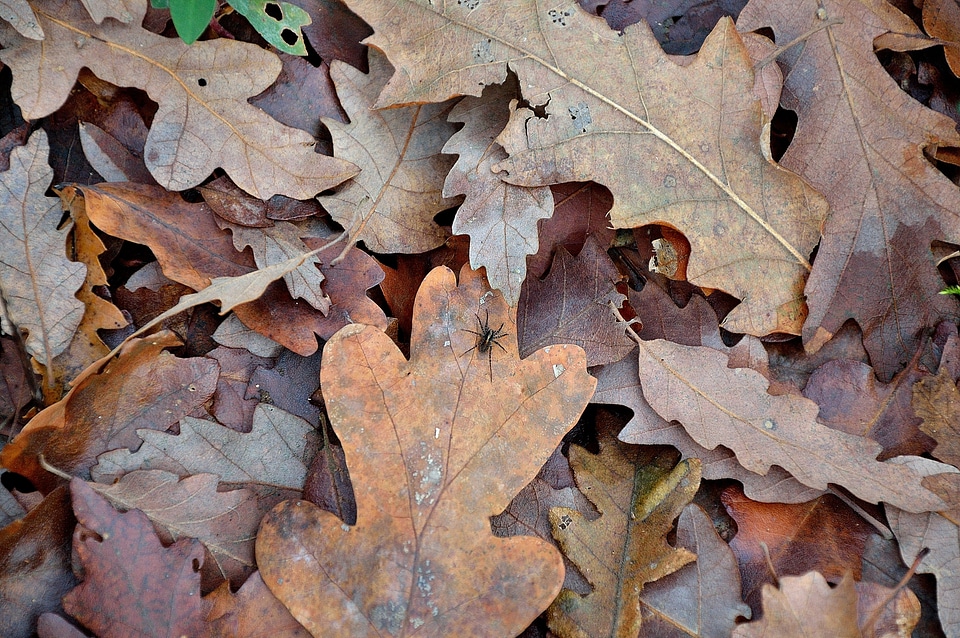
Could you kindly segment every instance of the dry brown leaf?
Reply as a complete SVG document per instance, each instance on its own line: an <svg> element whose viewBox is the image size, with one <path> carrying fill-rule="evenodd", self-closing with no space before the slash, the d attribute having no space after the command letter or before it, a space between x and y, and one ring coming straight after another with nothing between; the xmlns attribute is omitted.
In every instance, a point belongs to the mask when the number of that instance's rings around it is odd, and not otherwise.
<svg viewBox="0 0 960 638"><path fill-rule="evenodd" d="M852 576L848 574L837 587L832 589L822 575L813 571L798 577L788 576L781 578L779 590L768 583L763 590L763 604L764 614L760 620L738 626L733 633L734 638L763 638L775 636L779 638L800 638L808 636L819 636L835 638L861 638L857 609L858 598Z"/></svg>
<svg viewBox="0 0 960 638"><path fill-rule="evenodd" d="M554 198L548 187L524 188L503 182L491 169L492 165L506 158L506 153L495 140L509 120L509 101L519 93L516 81L512 79L501 85L488 87L481 98L468 97L459 102L449 114L448 121L465 124L463 128L451 137L443 148L443 153L456 154L460 156L446 177L443 194L448 197L466 195L453 222L452 233L470 235L470 264L473 269L485 268L491 287L501 291L510 306L517 306L527 271L526 256L536 254L539 248L538 220L549 218L553 214Z"/></svg>
<svg viewBox="0 0 960 638"><path fill-rule="evenodd" d="M386 636L517 635L551 602L564 579L560 554L544 541L530 537L495 538L488 518L503 511L515 494L532 479L586 405L595 384L586 372L584 352L575 346L552 346L519 361L514 336L503 337L491 360L492 382L486 354L469 349L476 343L474 312L490 308L491 321L515 335L513 320L502 297L489 292L480 273L463 269L459 288L450 269L437 268L428 275L418 293L409 362L382 331L358 324L341 329L326 345L320 383L332 425L341 439L357 498L357 525L352 527L307 502L286 502L265 517L257 541L257 559L264 581L313 635Z"/></svg>
<svg viewBox="0 0 960 638"><path fill-rule="evenodd" d="M932 574L936 577L937 601L937 613L944 632L949 636L960 635L960 601L955 594L960 588L960 520L956 516L956 512L925 513L915 514L887 505L885 511L888 523L899 545L900 556L904 564L911 564L925 547L930 550L917 569L917 573ZM934 475L935 468L920 466L919 471ZM949 478L955 475L935 475L931 478ZM960 498L951 498L955 510ZM956 490L956 482L950 487Z"/></svg>
<svg viewBox="0 0 960 638"><path fill-rule="evenodd" d="M54 374L44 385L46 403L50 404L60 399L65 391L63 386L78 376L81 371L108 353L110 349L100 338L99 330L115 330L127 325L128 321L114 304L94 293L94 287L107 285L108 280L98 257L107 249L99 236L95 233L86 214L82 198L74 198L69 202L64 202L64 206L69 208L70 214L74 221L71 249L75 258L86 266L86 278L76 296L86 307L77 331L66 350L53 361Z"/></svg>
<svg viewBox="0 0 960 638"><path fill-rule="evenodd" d="M518 310L517 329L522 355L552 344L569 343L579 345L586 352L588 366L598 366L620 360L633 349L634 344L625 334L624 325L616 321L610 310L610 304L619 307L626 298L616 289L623 277L602 247L593 239L588 237L580 254L574 257L561 246L557 249L550 272L544 280L530 278L525 281Z"/></svg>
<svg viewBox="0 0 960 638"><path fill-rule="evenodd" d="M0 608L4 609L0 617L0 634L6 638L29 638L34 635L35 624L41 613L59 611L61 607L60 598L77 584L70 565L70 538L76 522L71 511L69 493L64 486L53 491L24 517L0 529Z"/></svg>
<svg viewBox="0 0 960 638"><path fill-rule="evenodd" d="M735 479L742 483L746 492L751 498L764 502L801 503L815 498L823 491L813 489L802 484L781 468L774 466L764 476L750 471L739 464L734 453L720 445L711 451L698 444L680 424L668 422L653 409L644 397L640 384L637 357L629 354L619 362L601 367L595 374L598 380L597 391L592 402L623 405L633 410L633 416L619 434L619 438L625 442L640 445L662 444L676 447L684 458L699 458L702 464L703 477L707 479Z"/></svg>
<svg viewBox="0 0 960 638"><path fill-rule="evenodd" d="M775 582L777 576L798 575L814 570L832 581L840 580L849 570L855 578L861 578L861 564L865 545L876 532L864 519L832 494L826 494L805 503L792 504L778 503L759 503L745 497L739 486L729 486L720 493L720 500L736 524L737 532L729 545L738 560L744 600L759 614L761 589L764 583Z"/></svg>
<svg viewBox="0 0 960 638"><path fill-rule="evenodd" d="M442 244L447 234L433 220L434 216L458 201L442 196L443 179L453 164L453 157L441 155L442 147L456 128L445 120L450 109L450 104L415 106L377 111L372 108L377 95L392 71L387 58L371 47L369 55L370 71L367 75L344 63L336 61L331 65L331 73L340 100L351 121L348 125L329 119L324 120L332 135L337 156L353 161L362 168L361 172L334 194L317 198L335 220L348 230L353 241L363 241L371 251L389 253L409 253L430 250Z"/></svg>
<svg viewBox="0 0 960 638"><path fill-rule="evenodd" d="M239 251L243 251L247 246L251 248L256 264L261 269L298 257L310 251L301 238L312 234L309 229L284 221L277 221L264 228L249 228L225 222L220 223L221 228L229 228L232 233L234 246ZM293 299L303 299L312 306L325 314L330 311L330 299L323 291L321 285L324 280L324 275L317 267L320 262L318 257L314 256L304 260L302 264L295 269L282 276Z"/></svg>
<svg viewBox="0 0 960 638"><path fill-rule="evenodd" d="M26 0L2 0L0 3L0 17L11 25L18 32L25 37L35 40L44 40L44 34L30 5Z"/></svg>
<svg viewBox="0 0 960 638"><path fill-rule="evenodd" d="M43 455L50 464L68 473L85 477L99 454L121 446L134 447L141 443L135 432L139 428L165 430L201 406L211 397L216 386L218 371L214 361L202 357L179 359L162 350L181 344L170 332L129 343L114 361L103 360L87 369L66 396L34 417L14 440L0 451L0 465L28 477L39 490L48 491L56 484L56 478L40 466L39 455Z"/></svg>
<svg viewBox="0 0 960 638"><path fill-rule="evenodd" d="M132 636L203 636L207 603L201 599L199 566L203 563L204 549L197 540L181 539L169 547L163 547L146 515L136 509L122 514L116 511L85 482L75 478L70 483L74 509L79 523L74 534L74 553L84 572L84 581L63 598L64 609L85 626L103 638L128 638Z"/></svg>
<svg viewBox="0 0 960 638"><path fill-rule="evenodd" d="M960 77L960 50L957 49L960 42L960 7L954 0L926 0L922 5L924 27L930 35L945 41L945 45L943 49L946 60L954 75Z"/></svg>
<svg viewBox="0 0 960 638"><path fill-rule="evenodd" d="M912 512L935 511L945 507L941 498L921 485L922 476L907 464L875 461L882 447L872 440L828 428L815 421L819 406L806 398L789 395L772 396L766 391L770 383L756 371L746 368L729 368L727 354L705 347L683 346L662 340L641 341L639 351L639 375L646 401L667 421L678 420L698 444L711 450L719 445L726 446L735 453L740 464L752 472L765 475L772 465L780 466L805 485L822 490L830 483L841 485L859 497L874 503L883 501ZM941 465L943 473L952 470L951 466Z"/></svg>
<svg viewBox="0 0 960 638"><path fill-rule="evenodd" d="M591 179L609 187L616 199L610 216L615 227L629 228L661 221L683 232L694 246L688 276L696 285L724 290L745 302L728 317L726 327L734 331L761 335L776 331L798 331L803 312L801 298L810 253L817 242L827 206L821 197L796 176L767 161L762 151L760 102L753 95L753 65L731 21L724 20L707 40L693 64L681 68L667 58L645 25L633 25L620 34L612 31L601 18L587 14L571 0L547 5L527 1L479 0L436 6L424 0L394 0L385 12L382 0L349 0L347 4L376 30L367 42L386 52L398 69L378 99L377 106L424 101L438 102L454 95L478 95L484 85L503 82L508 68L517 74L523 96L532 106L545 105L546 120L527 109L516 110L499 142L512 156L498 165L506 181L529 186Z"/></svg>
<svg viewBox="0 0 960 638"><path fill-rule="evenodd" d="M670 546L666 539L680 513L695 495L700 484L700 465L696 459L677 462L677 455L666 448L633 446L618 441L610 434L600 438L600 453L595 455L575 446L570 447L570 461L579 488L596 506L602 516L592 521L586 520L580 512L566 508L551 508L550 515L553 532L564 552L592 585L593 591L585 597L564 589L547 611L550 630L564 638L636 637L641 627L641 608L639 595L645 584L671 574L697 558L690 550Z"/></svg>
<svg viewBox="0 0 960 638"><path fill-rule="evenodd" d="M942 366L937 376L922 378L914 384L912 405L917 415L924 419L920 429L938 442L932 453L936 458L960 467L960 394L952 375L946 366Z"/></svg>
<svg viewBox="0 0 960 638"><path fill-rule="evenodd" d="M218 478L215 474L199 473L180 479L176 474L161 470L139 470L124 475L118 482L108 485L89 483L90 487L108 500L113 507L121 511L136 509L144 513L153 524L162 542L169 544L181 538L195 538L203 544L208 553L202 573L205 588L211 588L225 579L238 587L254 569L254 543L261 516L254 494L248 490L241 489L217 492Z"/></svg>
<svg viewBox="0 0 960 638"><path fill-rule="evenodd" d="M144 150L145 163L157 182L171 190L189 189L206 179L216 167L222 167L237 185L258 198L267 199L278 193L305 200L355 175L358 169L346 161L316 154L313 149L315 141L308 133L277 123L246 100L267 88L281 71L278 57L255 45L222 38L186 45L178 39L158 36L140 27L148 3L139 1L127 7L132 17L128 25L110 19L97 26L86 14L80 3L67 0L38 0L32 4L47 37L41 43L4 30L0 35L4 49L0 58L14 72L13 97L27 119L38 119L55 111L66 100L82 67L87 67L100 78L115 85L142 88L159 104Z"/></svg>
<svg viewBox="0 0 960 638"><path fill-rule="evenodd" d="M797 171L828 199L831 213L823 228L823 240L805 290L810 313L802 332L807 349L816 350L853 317L861 326L871 361L881 380L886 382L910 360L920 345L923 331L940 320L955 322L958 316L956 302L936 293L944 286L931 251L932 240L960 242L960 191L924 157L924 148L960 145L960 137L950 119L922 106L900 88L879 63L874 50L874 39L888 32L920 35L919 27L885 0L837 0L828 6L809 0L788 3L752 0L739 15L738 28L747 31L771 26L781 46L803 35L803 45L794 47L777 58L785 74L783 107L797 112L798 122L794 138L781 161L784 167Z"/></svg>
<svg viewBox="0 0 960 638"><path fill-rule="evenodd" d="M678 520L676 545L688 550L697 556L696 561L667 576L645 585L640 595L643 635L660 638L685 637L719 638L729 636L733 629L738 615L749 619L752 611L741 599L741 583L736 559L726 542L721 539L709 517L699 506L692 504L685 507Z"/></svg>
<svg viewBox="0 0 960 638"><path fill-rule="evenodd" d="M0 176L0 289L10 321L20 329L28 333L25 340L26 351L44 365L51 366L54 359L68 347L84 315L85 305L74 296L83 283L86 271L84 264L69 261L65 255L65 243L70 226L58 229L63 212L57 199L46 197L45 193L53 178L53 172L47 163L49 149L46 133L40 129L32 135L26 145L12 150L9 169Z"/></svg>
<svg viewBox="0 0 960 638"><path fill-rule="evenodd" d="M302 489L310 459L320 440L313 426L304 420L270 405L259 404L254 414L253 429L250 433L241 433L213 422L189 417L180 420L180 434L176 435L144 429L136 430L143 443L135 453L125 449L112 450L99 456L97 465L91 469L91 475L97 482L108 482L127 472L139 469L162 469L183 476L204 472L217 474L223 483L253 483L296 490Z"/></svg>
<svg viewBox="0 0 960 638"><path fill-rule="evenodd" d="M226 583L205 598L213 605L207 619L211 626L210 635L222 638L308 638L309 634L290 614L288 610L276 599L263 582L259 572L254 572L234 595Z"/></svg>

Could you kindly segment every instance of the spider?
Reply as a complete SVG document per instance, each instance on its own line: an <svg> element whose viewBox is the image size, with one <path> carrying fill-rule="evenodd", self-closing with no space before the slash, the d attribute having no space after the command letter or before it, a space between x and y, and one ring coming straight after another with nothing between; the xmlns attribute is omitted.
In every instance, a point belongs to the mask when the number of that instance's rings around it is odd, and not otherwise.
<svg viewBox="0 0 960 638"><path fill-rule="evenodd" d="M475 314L478 324L479 331L464 329L466 331L476 335L477 339L475 345L460 355L461 356L465 355L476 349L481 355L487 353L490 378L492 384L492 351L494 344L506 353L506 349L499 343L499 339L509 334L503 331L503 322L496 331L489 326L489 312L487 309L485 320L481 321L478 314Z"/></svg>

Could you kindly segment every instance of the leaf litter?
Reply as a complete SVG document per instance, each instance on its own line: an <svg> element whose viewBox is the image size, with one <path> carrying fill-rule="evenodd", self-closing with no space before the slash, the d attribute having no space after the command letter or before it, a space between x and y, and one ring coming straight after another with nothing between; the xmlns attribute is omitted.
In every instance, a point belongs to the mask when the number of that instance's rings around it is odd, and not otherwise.
<svg viewBox="0 0 960 638"><path fill-rule="evenodd" d="M957 392L957 301L936 293L953 278L957 186L928 159L959 139L951 121L950 69L917 22L884 3L797 2L786 11L756 0L731 20L679 1L665 11L679 21L649 29L622 3L467 0L442 6L418 0L309 0L296 20L321 59L293 57L250 42L266 24L224 11L194 46L160 35L165 17L143 0L8 3L0 36L15 103L42 131L11 114L0 149L8 206L0 207L0 389L3 469L0 601L15 611L0 620L4 636L63 635L79 625L99 635L170 630L193 635L263 636L261 614L273 635L565 635L746 635L802 631L874 636L908 628L960 636L955 591L960 480L953 440ZM847 552L880 544L898 562L881 580ZM175 603L138 588L157 571L167 573ZM950 25L930 0L922 24L949 39ZM797 131L780 133L777 106L797 112ZM874 45L912 51L874 56ZM807 564L785 559L800 544Z"/></svg>

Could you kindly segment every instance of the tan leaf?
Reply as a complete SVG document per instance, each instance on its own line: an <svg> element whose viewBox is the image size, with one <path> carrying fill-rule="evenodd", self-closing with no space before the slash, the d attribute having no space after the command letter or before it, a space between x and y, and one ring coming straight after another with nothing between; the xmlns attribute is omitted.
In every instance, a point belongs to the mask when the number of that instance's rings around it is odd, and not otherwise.
<svg viewBox="0 0 960 638"><path fill-rule="evenodd" d="M63 396L65 384L77 377L81 371L108 353L110 349L101 339L99 331L120 329L128 323L119 309L111 302L94 293L94 287L107 285L108 280L98 257L107 249L99 236L95 233L86 214L83 198L73 198L68 202L64 202L74 220L73 239L70 244L76 260L86 265L86 275L84 283L75 296L85 305L85 310L77 331L66 350L54 360L53 367L54 373L52 379L47 379L44 386L45 397L48 404L57 401Z"/></svg>
<svg viewBox="0 0 960 638"><path fill-rule="evenodd" d="M938 441L933 453L936 458L960 467L960 394L952 375L946 366L942 366L937 376L922 378L914 384L912 405L917 415L924 419L920 429Z"/></svg>
<svg viewBox="0 0 960 638"><path fill-rule="evenodd" d="M480 273L464 269L459 287L450 269L438 268L429 274L418 291L409 362L385 334L369 326L354 325L343 328L325 345L320 384L332 425L342 442L357 501L357 524L352 526L306 502L288 501L266 516L257 539L257 560L265 583L314 636L338 635L513 636L522 631L553 600L564 578L560 554L544 541L531 537L495 538L489 523L536 474L585 407L595 383L586 372L584 352L575 346L553 346L519 360L514 336L503 336L492 360L493 382L488 377L488 358L474 349L474 314L481 299L494 323L516 331L507 306L501 296L490 293Z"/></svg>
<svg viewBox="0 0 960 638"><path fill-rule="evenodd" d="M920 346L924 329L942 320L955 321L958 316L956 302L937 294L943 285L931 248L931 241L960 242L960 192L924 155L925 148L960 145L960 138L951 119L922 106L896 84L876 57L874 39L887 33L922 35L914 22L885 0L839 0L826 6L810 0L786 3L752 0L738 17L738 27L745 31L771 27L780 46L803 35L803 46L778 59L785 76L783 107L797 112L798 121L794 139L781 160L784 167L797 171L828 199L831 212L823 227L823 239L805 290L810 314L802 330L806 348L814 352L851 318L859 322L872 365L885 383L907 363Z"/></svg>
<svg viewBox="0 0 960 638"><path fill-rule="evenodd" d="M697 557L687 549L671 547L665 537L673 528L675 519L695 495L700 484L700 465L696 458L676 463L677 456L666 448L634 446L620 442L609 435L600 439L600 454L594 455L579 447L570 447L570 459L579 489L596 505L602 516L593 521L586 520L580 512L566 508L551 508L550 515L554 535L564 552L593 586L593 591L585 597L568 590L563 590L548 611L548 622L551 630L564 638L598 638L604 636L626 638L637 636L641 625L640 593L645 585L674 572Z"/></svg>
<svg viewBox="0 0 960 638"><path fill-rule="evenodd" d="M876 458L882 447L872 440L831 429L816 422L817 404L805 398L791 395L772 396L766 391L770 383L756 371L746 368L728 368L728 356L710 348L678 345L664 340L641 341L639 351L639 376L647 402L667 421L678 420L698 444L711 450L721 444L735 453L740 464L752 472L764 474L774 465L779 465L804 485L823 490L829 482L841 485L865 500L875 503L883 501L913 512L934 511L944 508L943 500L921 485L922 476L906 463L878 462ZM952 470L951 466L941 465L943 472ZM896 457L902 460L918 457Z"/></svg>
<svg viewBox="0 0 960 638"><path fill-rule="evenodd" d="M461 123L465 126L450 138L443 148L443 153L458 154L459 158L446 177L443 193L448 197L466 195L453 222L452 233L470 235L470 264L473 269L484 267L491 287L501 291L510 306L517 306L527 271L526 257L537 253L539 247L538 220L549 218L553 214L554 198L548 187L524 188L503 182L491 169L492 165L506 158L506 153L495 140L509 120L508 102L519 93L516 82L511 80L501 85L488 87L481 98L468 97L457 104L449 114L448 121Z"/></svg>
<svg viewBox="0 0 960 638"><path fill-rule="evenodd" d="M237 586L252 572L254 564L254 543L261 516L253 493L245 489L217 492L218 479L217 475L200 473L181 479L176 474L160 470L143 470L129 473L112 485L87 484L103 496L117 509L123 511L134 509L142 511L153 524L161 540L168 544L183 538L195 538L203 544L212 560L204 563L204 577L209 583L227 579Z"/></svg>
<svg viewBox="0 0 960 638"><path fill-rule="evenodd" d="M255 410L252 432L241 433L210 421L187 417L180 421L180 434L176 435L144 429L136 430L144 442L135 453L125 449L112 450L99 456L97 465L90 470L95 481L107 482L126 472L138 469L162 469L183 476L200 473L214 473L225 483L255 483L297 490L302 490L309 461L320 440L315 428L303 419L266 404L259 404Z"/></svg>
<svg viewBox="0 0 960 638"><path fill-rule="evenodd" d="M250 228L225 222L220 223L221 227L228 227L233 235L234 245L239 252L250 246L258 268L265 268L308 253L309 249L300 238L309 235L310 230L303 230L292 222L276 221L270 226L262 228ZM323 291L321 285L324 280L324 276L317 266L320 262L318 257L314 256L304 260L302 264L295 269L282 276L293 299L302 299L325 314L330 310L330 299Z"/></svg>
<svg viewBox="0 0 960 638"><path fill-rule="evenodd" d="M738 626L733 633L734 638L762 638L770 636L781 638L799 638L809 636L829 636L833 638L861 638L857 610L858 597L855 589L853 577L848 573L837 587L832 589L823 576L816 572L809 572L801 576L786 576L780 579L780 590L768 584L764 586L762 595L764 613L760 620Z"/></svg>
<svg viewBox="0 0 960 638"><path fill-rule="evenodd" d="M125 23L131 22L138 13L138 8L142 3L138 0L80 0L96 24L101 24L105 18L113 18L120 22Z"/></svg>
<svg viewBox="0 0 960 638"><path fill-rule="evenodd" d="M362 171L335 194L317 198L335 220L348 230L353 241L363 241L368 248L376 252L393 253L423 252L442 245L447 235L432 219L436 214L456 203L456 199L445 198L442 194L443 179L453 163L453 158L441 155L441 148L456 128L446 120L450 104L415 106L377 111L372 108L377 95L391 72L389 61L372 47L369 54L370 73L365 75L343 62L333 61L331 72L341 103L352 120L348 126L329 118L323 120L332 133L336 155L361 165Z"/></svg>
<svg viewBox="0 0 960 638"><path fill-rule="evenodd" d="M5 31L0 36L4 49L0 57L14 72L13 97L27 119L39 119L56 110L66 100L82 67L87 67L100 78L119 86L143 88L159 106L144 149L145 163L157 182L171 190L185 190L205 180L215 168L222 167L238 186L262 200L279 193L304 200L353 176L357 169L348 162L316 154L313 150L314 140L308 133L277 123L246 100L267 88L279 74L280 63L276 56L255 45L224 39L198 42L188 46L176 38L164 38L140 28L147 2L139 1L130 8L132 19L129 25L106 19L101 26L91 21L79 3L68 0L37 0L33 5L47 38L41 43Z"/></svg>
<svg viewBox="0 0 960 638"><path fill-rule="evenodd" d="M484 0L436 5L425 0L394 0L385 12L382 0L349 0L347 4L376 30L367 42L386 52L398 69L380 96L376 106L448 99L451 95L478 94L483 85L503 82L508 68L517 74L523 96L532 106L545 105L546 119L519 108L499 141L512 157L498 165L506 181L529 186L591 179L607 186L616 199L610 216L615 227L630 228L659 221L682 231L692 243L688 279L701 287L721 289L744 301L726 320L727 329L759 335L775 331L798 331L803 312L801 294L826 208L824 200L803 181L764 158L761 131L764 120L759 102L753 95L753 65L731 21L725 19L707 39L695 61L682 68L667 58L645 25L633 25L618 35L600 18L583 11L571 0L546 5L530 0Z"/></svg>
<svg viewBox="0 0 960 638"><path fill-rule="evenodd" d="M70 262L65 255L65 244L70 225L58 230L62 212L58 199L46 197L45 192L53 178L53 172L46 162L49 149L46 133L40 130L31 135L27 145L13 149L10 159L10 169L0 175L0 287L10 321L26 333L27 352L43 364L52 364L53 359L67 348L84 314L84 304L74 296L85 279L86 267L81 263Z"/></svg>
<svg viewBox="0 0 960 638"><path fill-rule="evenodd" d="M0 3L0 18L6 21L18 31L22 36L35 40L42 40L44 37L43 29L38 25L38 20L29 3L25 0L2 0Z"/></svg>
<svg viewBox="0 0 960 638"><path fill-rule="evenodd" d="M717 637L730 635L738 615L750 619L751 609L741 599L741 580L736 558L728 545L718 534L712 521L699 506L692 504L685 507L678 520L676 545L697 555L696 561L667 576L646 584L640 594L643 635L660 637L675 636Z"/></svg>

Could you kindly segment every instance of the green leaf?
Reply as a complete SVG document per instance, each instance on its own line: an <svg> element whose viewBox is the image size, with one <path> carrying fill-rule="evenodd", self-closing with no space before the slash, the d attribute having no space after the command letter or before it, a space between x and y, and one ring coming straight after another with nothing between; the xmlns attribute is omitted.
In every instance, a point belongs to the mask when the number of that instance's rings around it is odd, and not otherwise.
<svg viewBox="0 0 960 638"><path fill-rule="evenodd" d="M229 4L239 13L245 17L264 38L268 42L279 50L289 54L304 56L308 55L300 28L311 23L312 19L308 13L301 8L290 3L271 0L228 0Z"/></svg>
<svg viewBox="0 0 960 638"><path fill-rule="evenodd" d="M218 0L166 0L169 6L174 25L180 38L187 44L192 44L203 32L212 20Z"/></svg>
<svg viewBox="0 0 960 638"><path fill-rule="evenodd" d="M950 294L951 295L956 295L960 296L960 286L949 286L945 289L938 293L944 295Z"/></svg>

